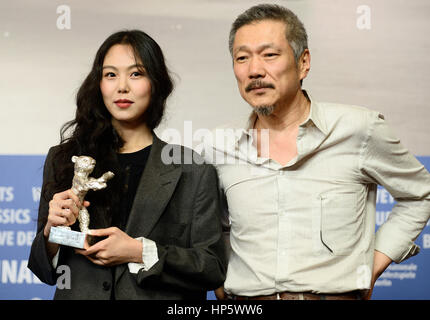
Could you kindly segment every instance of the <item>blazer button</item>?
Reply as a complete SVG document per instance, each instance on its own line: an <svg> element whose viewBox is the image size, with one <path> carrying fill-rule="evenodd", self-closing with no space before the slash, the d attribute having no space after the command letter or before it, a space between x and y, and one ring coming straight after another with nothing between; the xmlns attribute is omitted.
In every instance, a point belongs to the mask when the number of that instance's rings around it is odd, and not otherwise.
<svg viewBox="0 0 430 320"><path fill-rule="evenodd" d="M101 285L103 285L103 289L106 291L110 290L111 286L111 283L107 281L106 281Z"/></svg>

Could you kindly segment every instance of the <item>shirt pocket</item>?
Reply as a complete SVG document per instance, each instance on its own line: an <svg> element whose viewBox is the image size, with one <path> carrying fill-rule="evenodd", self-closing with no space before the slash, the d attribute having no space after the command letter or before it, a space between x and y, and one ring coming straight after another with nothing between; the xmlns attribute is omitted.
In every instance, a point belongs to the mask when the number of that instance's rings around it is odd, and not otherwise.
<svg viewBox="0 0 430 320"><path fill-rule="evenodd" d="M334 255L341 256L350 255L354 248L358 245L362 235L361 221L359 213L357 211L357 193L328 193L320 196L320 240L324 247Z"/></svg>

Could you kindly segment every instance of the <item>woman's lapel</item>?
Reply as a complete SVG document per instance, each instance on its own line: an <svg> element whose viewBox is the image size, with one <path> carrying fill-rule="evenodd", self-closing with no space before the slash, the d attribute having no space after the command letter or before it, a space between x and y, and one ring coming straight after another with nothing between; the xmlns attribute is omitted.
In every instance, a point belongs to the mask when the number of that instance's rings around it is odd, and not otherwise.
<svg viewBox="0 0 430 320"><path fill-rule="evenodd" d="M141 178L138 187L131 211L128 220L125 232L132 237L147 237L162 214L170 199L174 191L182 173L182 166L172 163L165 163L170 159L162 159L162 152L164 147L168 146L165 142L161 140L153 133L153 143L148 160Z"/></svg>

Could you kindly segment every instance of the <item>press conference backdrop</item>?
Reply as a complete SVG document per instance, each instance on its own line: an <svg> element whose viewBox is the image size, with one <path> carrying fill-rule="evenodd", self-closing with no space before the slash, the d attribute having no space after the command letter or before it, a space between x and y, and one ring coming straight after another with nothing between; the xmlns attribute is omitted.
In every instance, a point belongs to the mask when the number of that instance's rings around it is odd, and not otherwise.
<svg viewBox="0 0 430 320"><path fill-rule="evenodd" d="M0 186L0 245L1 249L0 270L0 299L49 299L53 297L54 288L41 283L30 271L27 267L27 261L30 247L35 234L37 218L37 210L40 194L44 156L0 156L0 164L2 180L2 186ZM400 264L392 264L381 276L377 282L373 295L373 299L430 299L430 278L429 274L430 266L430 226L429 223L416 242L421 248L421 253ZM385 189L379 187L377 195L377 203L376 224L378 228L387 218L395 201ZM420 157L419 160L430 170L430 157ZM213 298L213 293L209 293L207 298ZM64 272L59 272L60 276Z"/></svg>
<svg viewBox="0 0 430 320"><path fill-rule="evenodd" d="M228 32L234 18L249 7L263 1L231 0L125 0L121 2L110 0L93 1L73 0L2 0L0 4L0 123L0 299L51 299L55 288L41 283L27 268L29 250L36 231L37 214L45 155L50 146L57 144L61 125L73 117L75 109L74 99L77 89L89 70L97 48L110 33L126 28L137 28L146 31L160 44L177 85L169 101L165 119L156 131L160 134L171 128L182 134L182 143L186 143L186 133L203 128L211 129L232 119L245 120L250 110L238 93L227 48ZM403 1L399 0L296 0L292 1L266 1L284 5L296 12L307 28L312 59L310 75L304 80L304 88L317 100L362 105L381 112L402 142L430 170L429 92L430 42L430 3L426 0ZM430 299L430 227L428 224L416 241L422 252L400 264L392 264L376 283L373 299ZM395 200L381 187L377 199L376 229L386 220ZM208 293L208 299L214 299L213 293Z"/></svg>

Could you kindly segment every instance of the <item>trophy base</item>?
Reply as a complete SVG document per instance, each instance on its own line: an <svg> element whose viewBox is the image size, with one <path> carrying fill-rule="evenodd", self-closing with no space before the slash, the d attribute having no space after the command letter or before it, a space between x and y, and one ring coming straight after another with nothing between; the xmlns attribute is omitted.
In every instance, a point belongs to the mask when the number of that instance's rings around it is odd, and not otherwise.
<svg viewBox="0 0 430 320"><path fill-rule="evenodd" d="M85 233L71 230L67 228L61 227L51 227L48 241L50 242L81 249L84 249L85 240L88 235Z"/></svg>

